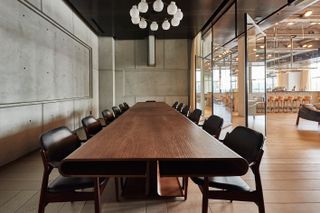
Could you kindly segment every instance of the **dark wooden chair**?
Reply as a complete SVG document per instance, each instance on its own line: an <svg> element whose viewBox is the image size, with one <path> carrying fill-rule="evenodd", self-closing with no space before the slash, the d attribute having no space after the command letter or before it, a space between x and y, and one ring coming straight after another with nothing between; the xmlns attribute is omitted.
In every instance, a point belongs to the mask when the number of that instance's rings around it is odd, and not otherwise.
<svg viewBox="0 0 320 213"><path fill-rule="evenodd" d="M172 108L176 109L178 105L178 101L176 101L172 106Z"/></svg>
<svg viewBox="0 0 320 213"><path fill-rule="evenodd" d="M103 129L102 125L99 120L96 119L92 116L88 116L84 118L81 121L87 137L87 139L89 139Z"/></svg>
<svg viewBox="0 0 320 213"><path fill-rule="evenodd" d="M100 212L100 197L108 181L108 178L92 178L70 177L65 177L60 175L54 179L49 183L49 176L53 169L58 169L61 161L79 147L80 147L81 143L77 136L66 127L60 127L43 134L40 139L41 150L40 150L44 168L38 212L43 213L47 204L51 202L68 202L94 200L95 204L95 212ZM78 191L84 189L90 189L94 189L90 191Z"/></svg>
<svg viewBox="0 0 320 213"><path fill-rule="evenodd" d="M313 121L318 122L319 126L320 124L320 104L301 104L299 108L299 109L296 121L296 125L299 125L299 122L300 118L301 118Z"/></svg>
<svg viewBox="0 0 320 213"><path fill-rule="evenodd" d="M127 111L130 107L126 102L125 102L123 104L125 107Z"/></svg>
<svg viewBox="0 0 320 213"><path fill-rule="evenodd" d="M181 111L181 113L187 117L188 117L190 109L190 106L189 105L185 105Z"/></svg>
<svg viewBox="0 0 320 213"><path fill-rule="evenodd" d="M188 118L193 122L198 125L200 120L200 118L202 114L202 110L198 109L195 109L194 111L189 114Z"/></svg>
<svg viewBox="0 0 320 213"><path fill-rule="evenodd" d="M122 113L120 109L116 106L113 106L112 109L114 113L116 119L117 118L122 114Z"/></svg>
<svg viewBox="0 0 320 213"><path fill-rule="evenodd" d="M146 100L148 101L144 101L147 102L157 102L154 100Z"/></svg>
<svg viewBox="0 0 320 213"><path fill-rule="evenodd" d="M119 104L119 107L122 113L123 113L128 109L123 105L125 104Z"/></svg>
<svg viewBox="0 0 320 213"><path fill-rule="evenodd" d="M223 124L223 118L220 117L215 115L211 115L207 120L206 119L202 127L203 129L211 135L218 139L220 139L219 138Z"/></svg>
<svg viewBox="0 0 320 213"><path fill-rule="evenodd" d="M105 109L107 110L102 111L102 115L106 125L108 125L115 120L115 116L114 116L113 112L109 111L111 110Z"/></svg>
<svg viewBox="0 0 320 213"><path fill-rule="evenodd" d="M208 211L208 199L228 200L233 201L233 200L242 201L250 201L256 203L260 213L264 213L265 211L262 186L259 169L261 160L264 152L263 150L264 136L260 133L245 127L240 126L235 128L232 132L227 134L225 138L222 142L228 147L237 153L245 159L246 159L255 177L255 190L251 189L249 185L239 176L219 177L192 177L192 181L198 185L203 195L202 208L202 212L205 213ZM216 188L211 190L209 187Z"/></svg>
<svg viewBox="0 0 320 213"><path fill-rule="evenodd" d="M182 103L178 104L178 105L176 109L177 111L181 112L181 111L184 106L184 105L185 104Z"/></svg>

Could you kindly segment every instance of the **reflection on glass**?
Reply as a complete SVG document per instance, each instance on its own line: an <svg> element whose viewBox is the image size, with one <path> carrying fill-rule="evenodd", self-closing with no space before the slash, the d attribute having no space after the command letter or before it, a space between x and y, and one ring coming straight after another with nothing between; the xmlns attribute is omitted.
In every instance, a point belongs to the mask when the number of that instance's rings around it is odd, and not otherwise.
<svg viewBox="0 0 320 213"><path fill-rule="evenodd" d="M196 83L195 87L196 93L196 108L203 110L202 109L201 97L202 89L202 85L201 64L201 60L203 60L199 57L196 57L196 73L195 77Z"/></svg>
<svg viewBox="0 0 320 213"><path fill-rule="evenodd" d="M247 52L246 61L247 97L246 109L247 113L247 126L260 132L265 134L266 124L266 106L265 104L266 98L266 40L265 35L248 15L247 17L246 47Z"/></svg>
<svg viewBox="0 0 320 213"><path fill-rule="evenodd" d="M214 114L219 116L224 119L224 127L231 125L232 119L232 112L233 100L231 92L232 92L231 88L232 84L231 79L231 58L232 60L231 52L224 50L221 48L214 51L213 71L212 75L213 79L213 100Z"/></svg>
<svg viewBox="0 0 320 213"><path fill-rule="evenodd" d="M203 112L204 117L208 117L212 115L212 79L211 74L211 60L205 59L207 58L196 57L196 77L195 75L196 83L196 108L201 109Z"/></svg>

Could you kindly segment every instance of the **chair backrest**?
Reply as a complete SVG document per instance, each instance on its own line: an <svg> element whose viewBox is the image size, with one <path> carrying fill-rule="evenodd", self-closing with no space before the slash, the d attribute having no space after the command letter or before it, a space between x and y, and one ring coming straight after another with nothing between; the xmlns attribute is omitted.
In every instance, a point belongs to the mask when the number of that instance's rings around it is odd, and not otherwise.
<svg viewBox="0 0 320 213"><path fill-rule="evenodd" d="M176 109L178 104L178 101L177 101L172 105L173 106L171 107Z"/></svg>
<svg viewBox="0 0 320 213"><path fill-rule="evenodd" d="M203 111L199 109L195 109L192 113L189 114L188 118L192 121L197 124L199 123L202 112Z"/></svg>
<svg viewBox="0 0 320 213"><path fill-rule="evenodd" d="M264 138L263 134L249 128L241 126L237 126L231 133L228 133L223 141L224 144L244 158L250 164L255 161L256 161L259 155L264 143Z"/></svg>
<svg viewBox="0 0 320 213"><path fill-rule="evenodd" d="M47 161L50 162L59 162L69 155L81 145L81 142L76 134L74 134L71 130L66 127L59 127L42 134L40 138L40 144L41 148L46 156Z"/></svg>
<svg viewBox="0 0 320 213"><path fill-rule="evenodd" d="M116 118L120 116L121 115L121 111L120 110L117 106L113 106L112 109Z"/></svg>
<svg viewBox="0 0 320 213"><path fill-rule="evenodd" d="M127 111L130 107L126 102L125 102L123 104L125 107Z"/></svg>
<svg viewBox="0 0 320 213"><path fill-rule="evenodd" d="M102 115L104 119L106 124L110 124L111 122L115 120L115 118L113 112L109 111L111 110L105 109L107 110L102 111Z"/></svg>
<svg viewBox="0 0 320 213"><path fill-rule="evenodd" d="M125 112L127 110L125 106L123 105L125 104L119 104L119 109L120 107L121 112Z"/></svg>
<svg viewBox="0 0 320 213"><path fill-rule="evenodd" d="M190 110L190 106L189 105L185 105L182 110L181 113L186 116L188 116Z"/></svg>
<svg viewBox="0 0 320 213"><path fill-rule="evenodd" d="M178 104L178 105L176 109L177 111L181 112L182 109L184 105L185 104L182 103Z"/></svg>
<svg viewBox="0 0 320 213"><path fill-rule="evenodd" d="M88 139L97 133L102 130L102 126L100 122L92 116L88 116L82 119L82 124L87 136Z"/></svg>
<svg viewBox="0 0 320 213"><path fill-rule="evenodd" d="M218 139L219 139L220 134L223 123L223 119L220 117L215 115L211 115L207 120L206 119L203 125L203 129L211 135Z"/></svg>

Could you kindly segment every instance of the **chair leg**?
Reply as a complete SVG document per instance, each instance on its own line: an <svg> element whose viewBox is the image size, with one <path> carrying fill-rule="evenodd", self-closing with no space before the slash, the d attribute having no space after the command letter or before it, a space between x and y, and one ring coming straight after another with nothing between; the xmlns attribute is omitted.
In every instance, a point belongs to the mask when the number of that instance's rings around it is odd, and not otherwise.
<svg viewBox="0 0 320 213"><path fill-rule="evenodd" d="M43 197L44 195L43 196L41 192L40 199L38 210L38 213L44 213L45 211L46 204Z"/></svg>
<svg viewBox="0 0 320 213"><path fill-rule="evenodd" d="M95 198L95 213L100 213L101 211L101 207L100 203L101 199L100 186L99 178L95 178L95 186L94 188L95 192L95 196L94 194Z"/></svg>
<svg viewBox="0 0 320 213"><path fill-rule="evenodd" d="M208 213L208 198L209 184L208 177L204 177L204 183L202 187L203 187L202 194L203 194L202 205L202 213Z"/></svg>
<svg viewBox="0 0 320 213"><path fill-rule="evenodd" d="M263 200L261 201L260 201L257 203L259 211L259 213L265 213L265 209Z"/></svg>
<svg viewBox="0 0 320 213"><path fill-rule="evenodd" d="M40 198L39 202L38 213L44 213L46 205L45 196L46 198L46 192L44 190L46 189L42 188L45 186L42 186L40 194Z"/></svg>
<svg viewBox="0 0 320 213"><path fill-rule="evenodd" d="M300 125L299 124L299 113L296 120L296 126Z"/></svg>
<svg viewBox="0 0 320 213"><path fill-rule="evenodd" d="M183 180L184 194L184 200L187 200L188 188L188 177L184 177Z"/></svg>

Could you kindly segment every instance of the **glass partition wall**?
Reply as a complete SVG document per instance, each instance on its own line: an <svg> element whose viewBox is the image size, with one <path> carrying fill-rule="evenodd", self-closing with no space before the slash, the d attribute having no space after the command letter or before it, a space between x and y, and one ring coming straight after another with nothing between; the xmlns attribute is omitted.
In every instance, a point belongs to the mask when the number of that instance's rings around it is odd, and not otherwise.
<svg viewBox="0 0 320 213"><path fill-rule="evenodd" d="M232 84L231 80L232 66L232 55L230 51L220 48L214 52L212 77L213 79L213 110L214 114L219 116L224 119L224 127L231 125L232 121L232 109L233 105Z"/></svg>
<svg viewBox="0 0 320 213"><path fill-rule="evenodd" d="M246 23L245 42L245 63L246 67L245 71L245 75L246 83L245 81L246 95L245 97L246 101L245 105L246 107L246 126L256 130L266 135L266 36L264 32L258 27L250 16L246 15L245 19Z"/></svg>
<svg viewBox="0 0 320 213"><path fill-rule="evenodd" d="M213 113L212 108L212 78L211 59L203 58L197 55L196 60L196 108L200 109L203 111L203 115L206 119L207 118Z"/></svg>

